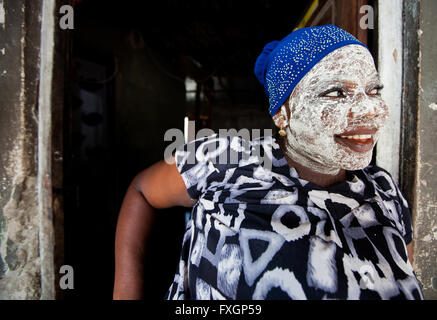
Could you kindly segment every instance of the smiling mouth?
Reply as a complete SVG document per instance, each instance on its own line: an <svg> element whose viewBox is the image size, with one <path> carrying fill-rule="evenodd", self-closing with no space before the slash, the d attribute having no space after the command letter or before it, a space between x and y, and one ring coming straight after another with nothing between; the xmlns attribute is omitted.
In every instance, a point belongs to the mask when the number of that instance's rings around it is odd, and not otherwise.
<svg viewBox="0 0 437 320"><path fill-rule="evenodd" d="M340 144L349 148L356 152L363 153L368 152L373 149L374 143L374 135L377 130L375 129L362 129L343 133L339 135L335 135L335 141Z"/></svg>

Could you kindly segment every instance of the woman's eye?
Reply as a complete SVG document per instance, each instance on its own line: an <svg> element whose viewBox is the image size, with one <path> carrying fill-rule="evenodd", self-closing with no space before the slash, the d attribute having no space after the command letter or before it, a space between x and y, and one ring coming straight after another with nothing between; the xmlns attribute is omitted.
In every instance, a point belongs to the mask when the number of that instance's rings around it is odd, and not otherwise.
<svg viewBox="0 0 437 320"><path fill-rule="evenodd" d="M380 95L380 90L381 92L382 87L375 87L377 88L373 88L369 93L369 95L376 95L376 96Z"/></svg>
<svg viewBox="0 0 437 320"><path fill-rule="evenodd" d="M343 90L339 89L335 89L331 90L323 94L323 96L328 97L336 97L336 98L340 97L344 97L344 93Z"/></svg>

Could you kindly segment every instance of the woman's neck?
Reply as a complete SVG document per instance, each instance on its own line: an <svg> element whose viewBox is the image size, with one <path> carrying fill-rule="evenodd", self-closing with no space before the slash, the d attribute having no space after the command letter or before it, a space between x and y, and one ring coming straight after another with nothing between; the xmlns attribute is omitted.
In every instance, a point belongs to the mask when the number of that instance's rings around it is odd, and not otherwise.
<svg viewBox="0 0 437 320"><path fill-rule="evenodd" d="M300 178L307 181L311 182L319 186L324 187L328 187L346 181L346 171L341 168L337 174L325 174L314 171L294 161L287 154L284 147L284 143L283 139L280 139L279 144L281 148L289 166L295 168Z"/></svg>

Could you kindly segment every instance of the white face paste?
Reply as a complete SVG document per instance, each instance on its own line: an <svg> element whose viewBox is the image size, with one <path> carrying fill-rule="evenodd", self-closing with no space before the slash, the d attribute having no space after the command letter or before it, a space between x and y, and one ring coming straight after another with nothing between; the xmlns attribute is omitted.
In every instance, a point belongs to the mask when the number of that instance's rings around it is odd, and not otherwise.
<svg viewBox="0 0 437 320"><path fill-rule="evenodd" d="M289 100L281 108L280 114L286 119L286 134L285 153L294 161L316 172L327 174L338 174L340 169L351 170L362 169L370 163L372 156L372 150L378 138L378 131L384 124L388 116L388 110L376 89L380 86L378 75L371 55L367 49L358 45L347 45L332 52L324 58L309 72L303 78L295 88ZM368 134L372 130L373 145L366 152L358 152L339 142L334 138L345 133L356 132L355 134ZM340 90L327 93L327 91L336 88Z"/></svg>

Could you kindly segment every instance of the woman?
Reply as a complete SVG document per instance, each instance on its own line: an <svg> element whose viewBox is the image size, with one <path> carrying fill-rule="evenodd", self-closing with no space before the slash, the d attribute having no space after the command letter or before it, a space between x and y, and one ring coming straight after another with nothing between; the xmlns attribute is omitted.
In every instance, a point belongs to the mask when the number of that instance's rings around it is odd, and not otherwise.
<svg viewBox="0 0 437 320"><path fill-rule="evenodd" d="M140 173L129 187L121 209L116 236L116 268L114 298L130 299L142 297L142 261L146 236L153 217L153 209L180 205L194 208L184 238L180 262L174 280L167 294L167 299L423 299L422 293L408 257L407 245L412 241L412 227L408 205L390 175L381 168L369 165L379 132L389 113L380 96L381 87L371 54L366 47L348 33L332 25L297 30L283 39L266 45L255 65L256 76L265 87L270 103L269 111L280 134L278 138L268 137L246 143L237 137L210 137L196 140L178 150L171 162L162 161ZM218 146L214 151L205 152L211 145ZM238 159L238 161L220 161L224 159Z"/></svg>

